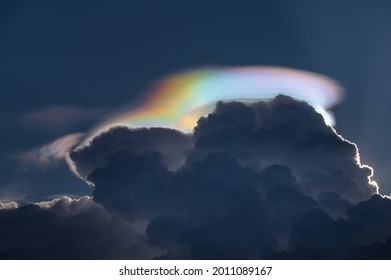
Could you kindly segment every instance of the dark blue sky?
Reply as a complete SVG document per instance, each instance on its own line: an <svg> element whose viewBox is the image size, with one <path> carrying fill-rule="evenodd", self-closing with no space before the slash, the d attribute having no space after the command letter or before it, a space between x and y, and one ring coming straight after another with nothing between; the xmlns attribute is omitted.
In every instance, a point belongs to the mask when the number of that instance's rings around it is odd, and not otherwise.
<svg viewBox="0 0 391 280"><path fill-rule="evenodd" d="M35 199L39 197L65 193L82 194L90 191L62 165L50 170L27 170L9 162L10 155L26 150L68 133L87 130L104 112L139 100L151 82L167 74L188 68L209 65L277 65L313 71L330 76L340 82L346 88L346 99L334 110L337 120L337 131L348 139L357 143L361 151L362 161L374 167L376 179L380 185L382 193L391 193L391 175L388 171L391 161L390 139L391 95L391 3L385 0L351 1L298 1L279 0L275 1L114 1L6 1L0 4L0 118L3 131L0 141L1 164L0 198L13 198ZM25 120L35 112L45 111L54 106L78 109L78 114L85 117L60 126L40 125Z"/></svg>

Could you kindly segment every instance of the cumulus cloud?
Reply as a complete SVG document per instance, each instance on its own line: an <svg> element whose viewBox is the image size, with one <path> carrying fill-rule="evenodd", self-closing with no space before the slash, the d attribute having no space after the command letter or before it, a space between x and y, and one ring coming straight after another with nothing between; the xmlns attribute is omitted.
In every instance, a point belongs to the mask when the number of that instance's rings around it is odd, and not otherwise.
<svg viewBox="0 0 391 280"><path fill-rule="evenodd" d="M391 237L384 242L377 241L372 244L369 246L359 246L353 249L349 254L348 258L351 259L373 260L387 260L391 259Z"/></svg>
<svg viewBox="0 0 391 280"><path fill-rule="evenodd" d="M191 136L183 133L176 130L159 128L151 128L149 129L143 128L130 131L127 127L116 127L106 132L102 133L102 135L93 139L90 145L71 153L70 156L73 161L78 163L75 167L77 173L82 177L86 179L91 172L96 169L103 166L107 157L121 150L141 154L149 150L159 151L164 158L164 161L168 168L174 170L183 164L185 160L184 152L192 146Z"/></svg>
<svg viewBox="0 0 391 280"><path fill-rule="evenodd" d="M0 224L2 228L0 235L0 259L107 259L150 258L159 253L160 250L149 245L144 239L145 223L130 223L109 213L100 205L94 203L90 197L84 197L77 199L72 199L68 197L62 197L55 200L37 203L31 203L27 205L6 210L0 210Z"/></svg>
<svg viewBox="0 0 391 280"><path fill-rule="evenodd" d="M14 201L0 201L0 210L5 210L14 209L18 207L18 203Z"/></svg>
<svg viewBox="0 0 391 280"><path fill-rule="evenodd" d="M289 256L293 258L301 256L343 258L354 245L365 243L363 238L345 248L343 252L324 252L320 249L313 254L307 253L300 244L302 234L300 225L302 219L323 217L324 225L334 236L342 231L343 223L352 224L346 211L358 203L369 199L378 192L376 184L371 180L372 170L360 163L357 147L337 134L334 129L326 125L322 117L309 105L285 96L279 96L272 101L247 104L237 102L219 103L213 113L200 119L191 137L191 144L182 145L175 151L170 151L177 157L180 153L185 159L182 165L174 169L169 167L166 160L169 155L153 145L147 145L140 149L133 149L131 144L101 149L115 138L131 139L141 135L146 139L156 139L156 133L170 132L166 130L116 128L96 138L90 147L76 151L71 156L78 167L88 161L91 172L87 179L94 184L94 200L112 212L133 221L146 218L151 221L147 229L147 235L150 242L169 251L159 258L260 258ZM384 236L371 236L369 240L384 239ZM318 238L319 245L328 248L327 244ZM185 137L181 134L173 134L178 140ZM95 149L91 157L86 151Z"/></svg>
<svg viewBox="0 0 391 280"><path fill-rule="evenodd" d="M147 128L131 129L124 127L114 128L94 138L90 145L75 150L70 155L76 170L82 177L93 185L93 197L76 200L66 198L32 204L0 212L0 224L9 224L11 219L19 221L1 238L0 249L3 258L31 257L38 258L107 258L208 259L333 259L358 258L371 253L380 246L387 252L387 238L391 236L391 200L379 195L377 185L371 180L372 170L360 162L357 146L338 135L334 129L326 125L321 115L306 103L284 96L279 96L270 101L248 104L237 102L219 102L214 112L200 119L192 135L165 128ZM32 233L27 242L16 239L10 243L4 242L19 230ZM40 239L35 236L46 236L42 228L54 233L58 230L65 233ZM99 249L109 245L111 249L104 252Z"/></svg>

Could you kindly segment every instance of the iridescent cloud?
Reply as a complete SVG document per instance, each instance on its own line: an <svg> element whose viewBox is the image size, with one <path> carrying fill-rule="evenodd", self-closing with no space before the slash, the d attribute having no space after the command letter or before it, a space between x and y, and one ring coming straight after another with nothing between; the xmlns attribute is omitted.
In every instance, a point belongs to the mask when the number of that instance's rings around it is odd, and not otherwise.
<svg viewBox="0 0 391 280"><path fill-rule="evenodd" d="M324 118L325 122L330 126L334 126L334 118L328 110L342 100L342 90L338 83L327 77L310 72L278 67L218 67L187 71L169 76L157 82L143 102L133 109L125 111L115 115L92 129L81 146L87 145L90 139L113 126L121 125L131 127L164 127L176 129L186 132L191 132L199 118L213 111L215 104L219 101L231 101L236 100L246 102L251 102L270 99L280 94L287 95L306 102L313 106Z"/></svg>

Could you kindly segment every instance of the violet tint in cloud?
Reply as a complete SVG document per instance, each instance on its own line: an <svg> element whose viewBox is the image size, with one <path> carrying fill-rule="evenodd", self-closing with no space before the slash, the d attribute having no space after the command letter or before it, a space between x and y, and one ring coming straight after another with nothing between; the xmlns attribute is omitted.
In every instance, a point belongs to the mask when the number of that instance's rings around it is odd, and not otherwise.
<svg viewBox="0 0 391 280"><path fill-rule="evenodd" d="M252 67L214 67L189 70L171 75L155 83L141 104L135 108L118 109L108 117L82 136L80 134L77 140L71 135L59 138L65 140L70 138L74 139L69 147L79 149L89 145L93 138L115 126L126 126L131 128L150 127L161 127L175 129L187 133L191 133L196 125L199 118L207 115L213 111L217 102L224 101L240 100L248 104L263 100L269 100L281 93L309 103L323 118L327 125L333 126L335 121L330 109L342 100L342 89L337 82L325 76L305 71L279 67L270 67L254 66ZM63 122L68 124L74 121L93 116L99 111L88 111L70 107L51 107L24 116L26 121L44 126L59 125ZM63 141L57 140L52 143L25 154L33 155L32 160L36 158L44 164L51 158L59 158L56 154L58 150L68 152L64 150ZM76 176L84 178L82 174L75 172L76 168L65 154L67 163Z"/></svg>
<svg viewBox="0 0 391 280"><path fill-rule="evenodd" d="M46 167L55 164L59 161L68 161L68 155L69 151L77 145L83 138L84 133L74 133L58 138L51 142L36 148L29 151L19 153L11 156L12 159L19 163L29 165L33 165L37 166Z"/></svg>
<svg viewBox="0 0 391 280"><path fill-rule="evenodd" d="M169 76L155 83L143 102L135 108L123 110L119 113L115 113L113 117L109 118L90 131L81 146L87 145L92 138L114 126L143 127L166 127L188 132L192 131L200 117L212 112L218 101L227 101L238 100L249 103L262 100L268 100L280 94L284 94L299 100L305 101L315 108L317 112L321 114L327 124L333 126L335 121L330 109L342 100L342 89L337 82L325 76L309 72L280 67L270 67L254 66L252 67L215 67L196 69L180 72Z"/></svg>

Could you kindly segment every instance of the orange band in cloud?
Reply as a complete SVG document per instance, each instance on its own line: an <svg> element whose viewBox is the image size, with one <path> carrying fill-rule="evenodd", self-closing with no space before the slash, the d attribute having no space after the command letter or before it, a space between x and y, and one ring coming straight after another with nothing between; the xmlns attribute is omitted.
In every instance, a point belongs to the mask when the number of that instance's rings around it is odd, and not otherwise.
<svg viewBox="0 0 391 280"><path fill-rule="evenodd" d="M89 139L114 126L127 126L132 128L143 127L164 127L176 129L186 132L191 132L200 116L206 115L213 111L216 102L235 100L250 102L270 99L280 94L287 95L297 99L305 101L314 107L324 117L326 124L334 126L334 119L328 110L342 99L342 91L340 86L330 78L314 73L286 68L276 67L218 67L193 70L171 75L155 84L145 100L136 108L118 114L99 125L91 131L81 146L88 145Z"/></svg>

